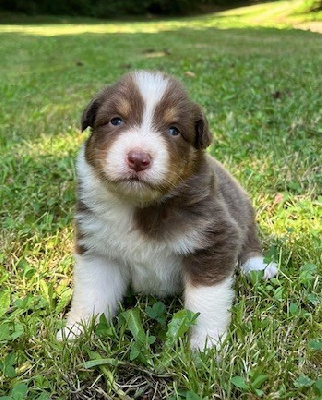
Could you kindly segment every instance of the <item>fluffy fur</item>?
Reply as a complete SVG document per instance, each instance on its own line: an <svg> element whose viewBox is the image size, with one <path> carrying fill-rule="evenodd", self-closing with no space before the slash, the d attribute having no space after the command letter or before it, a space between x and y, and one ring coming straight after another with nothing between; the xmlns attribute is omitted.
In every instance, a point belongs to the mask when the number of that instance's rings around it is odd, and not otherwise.
<svg viewBox="0 0 322 400"><path fill-rule="evenodd" d="M191 347L200 349L218 344L226 332L230 318L229 310L233 300L232 277L235 266L239 263L246 272L256 269L265 270L265 277L275 276L275 265L266 266L263 262L260 243L257 237L254 214L247 195L220 163L206 154L204 150L211 142L212 136L208 129L208 123L199 106L191 101L182 85L172 77L158 72L137 71L125 75L115 84L106 88L94 98L83 113L82 128L91 127L91 134L80 151L77 163L78 187L78 203L75 218L76 237L74 279L74 293L66 327L58 333L59 338L77 336L92 317L104 313L109 316L115 314L129 284L136 292L152 293L160 297L184 291L185 308L200 313L197 324L191 331Z"/></svg>

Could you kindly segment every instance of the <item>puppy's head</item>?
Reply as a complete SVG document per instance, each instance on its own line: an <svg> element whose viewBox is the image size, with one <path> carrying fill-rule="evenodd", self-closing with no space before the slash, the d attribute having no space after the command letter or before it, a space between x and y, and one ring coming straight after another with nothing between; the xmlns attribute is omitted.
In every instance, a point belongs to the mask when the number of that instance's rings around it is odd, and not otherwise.
<svg viewBox="0 0 322 400"><path fill-rule="evenodd" d="M97 97L93 99L83 113L82 129L91 128L91 135L85 143L85 157L87 161L96 171L101 180L105 182L110 190L136 203L144 204L152 202L167 194L196 171L201 158L202 150L210 144L212 137L208 129L208 124L199 106L191 102L183 86L171 76L157 72L138 71L124 75L115 85L106 87Z"/></svg>

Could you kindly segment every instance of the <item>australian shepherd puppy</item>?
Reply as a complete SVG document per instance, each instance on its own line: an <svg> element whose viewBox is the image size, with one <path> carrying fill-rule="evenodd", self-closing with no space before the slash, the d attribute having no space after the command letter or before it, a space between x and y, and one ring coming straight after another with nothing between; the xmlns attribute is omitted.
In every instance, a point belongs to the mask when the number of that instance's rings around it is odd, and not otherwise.
<svg viewBox="0 0 322 400"><path fill-rule="evenodd" d="M253 209L248 196L220 163L205 153L212 140L207 121L199 105L192 102L182 84L172 77L160 72L135 71L125 75L115 84L107 87L93 99L83 113L82 129L91 128L91 133L80 151L77 164L78 186L78 203L75 218L76 237L73 298L66 326L59 332L58 337L76 337L93 317L104 313L109 317L114 315L129 285L137 292L150 293L161 297L183 292L185 308L200 314L190 333L191 348L203 349L218 344L226 332L230 319L230 309L234 296L232 288L234 269L238 264L245 270L263 270L266 277L274 276L276 272L275 264L264 265L261 246L257 235Z"/></svg>

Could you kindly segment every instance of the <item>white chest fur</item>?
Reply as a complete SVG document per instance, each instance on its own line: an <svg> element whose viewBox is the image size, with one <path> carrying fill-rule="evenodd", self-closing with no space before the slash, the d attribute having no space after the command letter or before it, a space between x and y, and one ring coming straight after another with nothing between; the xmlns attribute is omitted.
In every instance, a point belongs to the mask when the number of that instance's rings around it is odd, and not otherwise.
<svg viewBox="0 0 322 400"><path fill-rule="evenodd" d="M101 184L81 155L78 164L78 170L82 185L81 200L94 212L78 214L76 217L84 236L81 242L90 253L100 255L116 262L123 268L130 272L132 287L137 291L156 294L160 296L178 291L182 282L181 271L182 255L176 253L172 244L149 239L142 235L140 231L134 228L133 221L133 208L127 204L121 202L115 195L111 193Z"/></svg>
<svg viewBox="0 0 322 400"><path fill-rule="evenodd" d="M89 216L82 217L79 221L81 225L81 229L85 234L85 238L81 241L89 251L91 253L102 255L119 264L121 268L125 268L130 270L131 280L133 288L137 291L162 295L175 292L179 289L181 281L181 262L182 256L174 254L166 244L148 240L143 237L138 231L132 229L131 216L124 214L118 219L100 219Z"/></svg>

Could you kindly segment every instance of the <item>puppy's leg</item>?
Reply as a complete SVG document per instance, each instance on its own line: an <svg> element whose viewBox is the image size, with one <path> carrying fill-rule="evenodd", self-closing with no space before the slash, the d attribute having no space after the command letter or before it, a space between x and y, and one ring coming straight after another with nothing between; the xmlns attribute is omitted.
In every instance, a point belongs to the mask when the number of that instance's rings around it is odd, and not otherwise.
<svg viewBox="0 0 322 400"><path fill-rule="evenodd" d="M234 295L232 287L233 280L232 276L237 262L240 232L236 222L231 219L226 210L221 203L217 203L214 212L216 215L216 222L213 227L205 232L204 243L209 245L186 256L184 260L185 274L185 307L194 312L200 314L197 320L197 325L191 328L191 333L190 344L192 349L196 348L202 350L206 347L220 346L220 339L224 338L227 329L230 322L230 310Z"/></svg>
<svg viewBox="0 0 322 400"><path fill-rule="evenodd" d="M67 326L59 331L57 337L60 340L64 338L72 339L81 334L84 326L90 322L92 318L104 313L109 317L115 313L129 282L129 272L113 261L103 256L90 254L76 254L75 259L76 263L74 269L74 288L72 300L71 310L67 318Z"/></svg>
<svg viewBox="0 0 322 400"><path fill-rule="evenodd" d="M224 337L230 322L230 309L232 305L234 294L232 287L233 281L232 275L211 286L195 286L190 282L186 282L185 293L185 308L190 310L196 313L200 313L197 320L197 325L192 327L190 333L190 348L195 349L204 350L206 346L209 348L215 346L219 347L221 341Z"/></svg>
<svg viewBox="0 0 322 400"><path fill-rule="evenodd" d="M263 270L265 279L271 278L277 275L278 270L277 265L273 262L266 264L263 259L261 244L258 238L257 233L255 222L250 226L247 237L242 249L241 254L239 258L239 263L243 272L248 273L257 270Z"/></svg>

